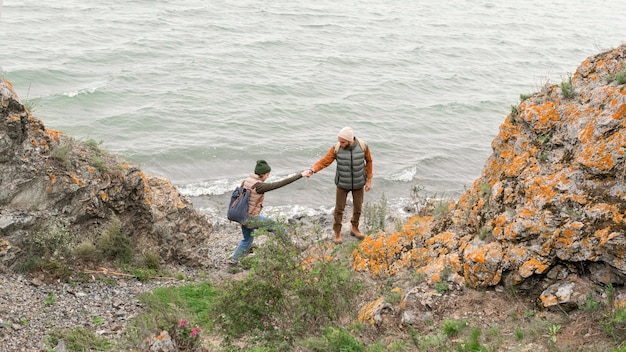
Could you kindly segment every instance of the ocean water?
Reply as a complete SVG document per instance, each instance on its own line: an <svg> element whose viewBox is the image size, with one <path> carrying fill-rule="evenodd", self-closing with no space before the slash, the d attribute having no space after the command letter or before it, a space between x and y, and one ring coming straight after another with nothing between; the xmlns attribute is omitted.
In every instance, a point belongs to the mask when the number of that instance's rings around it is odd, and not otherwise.
<svg viewBox="0 0 626 352"><path fill-rule="evenodd" d="M480 174L499 126L521 95L539 91L544 84L564 82L585 58L626 43L626 1L538 0L516 1L411 0L275 1L243 0L114 0L106 1L64 0L49 2L30 0L0 0L0 74L11 82L20 97L49 128L60 130L76 139L100 141L102 148L141 166L147 173L167 177L202 210L218 221L225 220L224 210L230 190L251 172L257 159L265 159L272 167L271 182L308 168L334 145L338 130L349 124L370 145L374 160L373 190L366 195L366 202L375 203L383 198L396 210L412 202L412 190L417 186L425 197L458 197ZM311 177L267 194L265 213L271 216L330 211L334 204L334 165Z"/></svg>

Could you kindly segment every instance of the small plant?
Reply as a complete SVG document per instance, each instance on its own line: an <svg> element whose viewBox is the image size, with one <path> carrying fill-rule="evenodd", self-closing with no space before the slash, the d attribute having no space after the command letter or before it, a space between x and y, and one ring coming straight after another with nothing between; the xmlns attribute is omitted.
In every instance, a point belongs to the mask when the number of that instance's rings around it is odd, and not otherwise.
<svg viewBox="0 0 626 352"><path fill-rule="evenodd" d="M531 310L524 312L523 317L526 319L531 317L535 315L535 311L534 310Z"/></svg>
<svg viewBox="0 0 626 352"><path fill-rule="evenodd" d="M27 318L20 318L19 320L19 324L25 327L29 326L30 323L29 322Z"/></svg>
<svg viewBox="0 0 626 352"><path fill-rule="evenodd" d="M435 291L436 289L437 293L442 294L446 292L449 288L449 284L443 281L440 281L435 284Z"/></svg>
<svg viewBox="0 0 626 352"><path fill-rule="evenodd" d="M451 268L447 267L443 269L440 274L443 281L447 280L452 275L453 271Z"/></svg>
<svg viewBox="0 0 626 352"><path fill-rule="evenodd" d="M384 291L384 293L385 301L391 304L396 304L400 302L402 297L401 294L401 290L398 288L393 288L389 289L387 286Z"/></svg>
<svg viewBox="0 0 626 352"><path fill-rule="evenodd" d="M539 142L543 145L544 144L550 140L552 136L551 137L551 133L547 133L538 137Z"/></svg>
<svg viewBox="0 0 626 352"><path fill-rule="evenodd" d="M136 279L141 282L147 282L151 279L150 278L155 276L156 275L156 271L152 269L140 268L135 268L131 270Z"/></svg>
<svg viewBox="0 0 626 352"><path fill-rule="evenodd" d="M98 261L97 249L92 239L86 238L79 244L74 248L73 253L77 258L87 261L91 261L96 262Z"/></svg>
<svg viewBox="0 0 626 352"><path fill-rule="evenodd" d="M626 309L619 307L606 313L604 317L601 322L603 328L608 335L616 339L622 340L622 341L626 340Z"/></svg>
<svg viewBox="0 0 626 352"><path fill-rule="evenodd" d="M106 276L98 276L97 280L106 284L111 287L113 287L117 285L117 281L113 278Z"/></svg>
<svg viewBox="0 0 626 352"><path fill-rule="evenodd" d="M591 293L589 293L586 298L584 308L586 310L590 310L595 311L600 309L600 302L593 297Z"/></svg>
<svg viewBox="0 0 626 352"><path fill-rule="evenodd" d="M548 158L548 154L544 152L542 152L539 156L539 161L543 162L547 161Z"/></svg>
<svg viewBox="0 0 626 352"><path fill-rule="evenodd" d="M553 324L552 325L548 327L548 333L543 335L543 336L548 338L554 343L558 342L557 341L557 334L561 328L561 325Z"/></svg>
<svg viewBox="0 0 626 352"><path fill-rule="evenodd" d="M95 325L100 325L104 324L104 319L101 317L97 316L92 319L92 323Z"/></svg>
<svg viewBox="0 0 626 352"><path fill-rule="evenodd" d="M526 101L524 100L528 99L534 95L532 94L520 94L520 101Z"/></svg>
<svg viewBox="0 0 626 352"><path fill-rule="evenodd" d="M379 202L374 204L366 203L363 210L363 223L365 227L365 232L368 234L377 233L375 232L385 231L386 227L387 200L384 193L379 201Z"/></svg>
<svg viewBox="0 0 626 352"><path fill-rule="evenodd" d="M520 341L523 340L524 336L524 334L521 328L520 327L516 327L515 332L515 338Z"/></svg>
<svg viewBox="0 0 626 352"><path fill-rule="evenodd" d="M450 205L453 201L446 199L442 199L440 200L434 201L434 205L433 214L436 218L440 218L446 215L450 212Z"/></svg>
<svg viewBox="0 0 626 352"><path fill-rule="evenodd" d="M97 242L97 246L99 249L106 257L118 259L123 263L131 263L134 255L132 244L130 238L121 232L121 222L118 217L113 217L101 232Z"/></svg>
<svg viewBox="0 0 626 352"><path fill-rule="evenodd" d="M480 191L483 196L490 196L491 194L491 185L490 185L487 183L482 183L480 186Z"/></svg>
<svg viewBox="0 0 626 352"><path fill-rule="evenodd" d="M449 337L455 336L467 326L467 322L463 320L445 320L442 326L442 330L445 335Z"/></svg>
<svg viewBox="0 0 626 352"><path fill-rule="evenodd" d="M202 330L196 326L192 327L188 319L181 319L174 328L172 336L176 343L179 349L184 350L191 350L191 349L199 346L201 340L199 335Z"/></svg>
<svg viewBox="0 0 626 352"><path fill-rule="evenodd" d="M158 254L154 252L151 251L144 254L142 260L145 267L149 269L156 270L158 271L160 268L160 258Z"/></svg>
<svg viewBox="0 0 626 352"><path fill-rule="evenodd" d="M518 109L515 105L511 105L511 116L517 116L519 113Z"/></svg>
<svg viewBox="0 0 626 352"><path fill-rule="evenodd" d="M570 76L567 81L562 82L561 85L562 95L563 93L564 98L569 99L576 97L576 93L573 85L571 76Z"/></svg>
<svg viewBox="0 0 626 352"><path fill-rule="evenodd" d="M487 226L483 226L480 230L478 234L479 239L485 241L483 240L493 239L492 229L491 228Z"/></svg>
<svg viewBox="0 0 626 352"><path fill-rule="evenodd" d="M56 160L67 169L71 167L69 155L74 148L75 141L72 138L62 135L59 144L55 146L51 149L50 157Z"/></svg>
<svg viewBox="0 0 626 352"><path fill-rule="evenodd" d="M626 71L622 71L612 75L608 76L607 79L608 83L615 82L620 85L626 84Z"/></svg>
<svg viewBox="0 0 626 352"><path fill-rule="evenodd" d="M457 344L457 348L454 350L461 352L477 352L488 351L485 347L480 344L481 329L476 326L469 334L466 340L461 342Z"/></svg>
<svg viewBox="0 0 626 352"><path fill-rule="evenodd" d="M85 143L91 150L100 154L102 152L100 148L101 143L102 145L102 141L100 142L98 142L93 139L88 139Z"/></svg>
<svg viewBox="0 0 626 352"><path fill-rule="evenodd" d="M92 156L90 159L90 163L101 173L106 171L107 169L104 158L103 158L99 156Z"/></svg>
<svg viewBox="0 0 626 352"><path fill-rule="evenodd" d="M49 306L53 305L56 301L56 297L53 291L49 291L51 292L48 292L48 295L44 302L45 304L45 305Z"/></svg>

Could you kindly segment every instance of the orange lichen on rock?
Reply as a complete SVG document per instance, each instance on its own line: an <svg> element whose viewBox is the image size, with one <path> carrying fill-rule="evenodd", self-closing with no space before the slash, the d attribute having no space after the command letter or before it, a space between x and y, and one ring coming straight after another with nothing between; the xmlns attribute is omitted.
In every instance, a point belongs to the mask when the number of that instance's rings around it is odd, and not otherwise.
<svg viewBox="0 0 626 352"><path fill-rule="evenodd" d="M384 235L376 238L373 236L368 236L360 243L358 248L352 254L354 261L353 268L358 271L363 271L366 267L372 276L394 275L398 271L398 266L405 264L400 260L402 252L407 252L410 248L412 238L408 238L406 232L401 233L397 232L390 235Z"/></svg>
<svg viewBox="0 0 626 352"><path fill-rule="evenodd" d="M401 269L415 266L425 262L424 256L426 253L418 248L412 247L415 241L422 242L424 236L429 232L432 225L432 217L426 217L414 216L406 223L402 232L397 232L389 234L382 233L377 236L367 236L352 253L353 265L352 263L353 270L361 272L369 272L372 277L381 277L394 275Z"/></svg>
<svg viewBox="0 0 626 352"><path fill-rule="evenodd" d="M538 105L530 104L524 109L524 113L522 115L528 122L532 124L535 130L542 132L546 132L550 130L554 125L554 124L560 120L560 115L558 111L555 106L555 103L551 101L546 102Z"/></svg>
<svg viewBox="0 0 626 352"><path fill-rule="evenodd" d="M575 244L578 238L580 231L584 225L579 222L574 222L560 228L555 231L554 236L555 240L560 248L568 248L574 244Z"/></svg>
<svg viewBox="0 0 626 352"><path fill-rule="evenodd" d="M58 131L53 129L47 129L45 130L48 137L53 140L58 142L62 133L62 131Z"/></svg>
<svg viewBox="0 0 626 352"><path fill-rule="evenodd" d="M363 324L367 324L370 326L376 325L375 313L380 310L381 306L385 303L383 296L377 299L364 305L360 310L358 314L358 321Z"/></svg>
<svg viewBox="0 0 626 352"><path fill-rule="evenodd" d="M549 268L550 266L546 264L535 258L531 258L524 262L519 269L519 273L521 277L526 278L530 276L535 273L538 274L542 274L545 270Z"/></svg>
<svg viewBox="0 0 626 352"><path fill-rule="evenodd" d="M463 258L463 272L466 283L474 287L486 287L495 285L500 283L502 271L501 266L503 255L503 251L501 245L497 242L493 242L483 246L477 246L470 244L466 247Z"/></svg>

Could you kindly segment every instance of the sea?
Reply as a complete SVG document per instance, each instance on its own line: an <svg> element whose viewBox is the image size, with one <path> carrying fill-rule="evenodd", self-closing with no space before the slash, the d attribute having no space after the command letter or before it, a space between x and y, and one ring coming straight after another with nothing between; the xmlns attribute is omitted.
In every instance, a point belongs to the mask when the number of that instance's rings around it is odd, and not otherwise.
<svg viewBox="0 0 626 352"><path fill-rule="evenodd" d="M217 222L225 221L225 210L231 190L253 171L256 160L265 159L272 168L270 183L308 168L336 144L338 131L346 125L371 148L374 169L373 188L365 197L366 206L383 205L400 213L423 198L458 198L481 173L500 125L523 95L537 92L545 85L567 81L584 59L626 43L626 1L538 0L513 1L481 0L275 0L271 1L249 0L0 0L0 75L11 82L22 102L49 127L78 140L99 142L101 149L139 165L147 174L168 178L196 207ZM285 217L331 213L334 205L334 164L318 173L266 194L264 215Z"/></svg>

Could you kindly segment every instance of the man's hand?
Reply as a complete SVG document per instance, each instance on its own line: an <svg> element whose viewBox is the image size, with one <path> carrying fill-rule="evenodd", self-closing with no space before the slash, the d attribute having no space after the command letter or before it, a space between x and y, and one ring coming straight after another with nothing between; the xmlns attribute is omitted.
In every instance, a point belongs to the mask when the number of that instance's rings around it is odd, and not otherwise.
<svg viewBox="0 0 626 352"><path fill-rule="evenodd" d="M366 182L365 186L364 187L366 192L370 190L372 188L371 184L371 180L369 178Z"/></svg>

